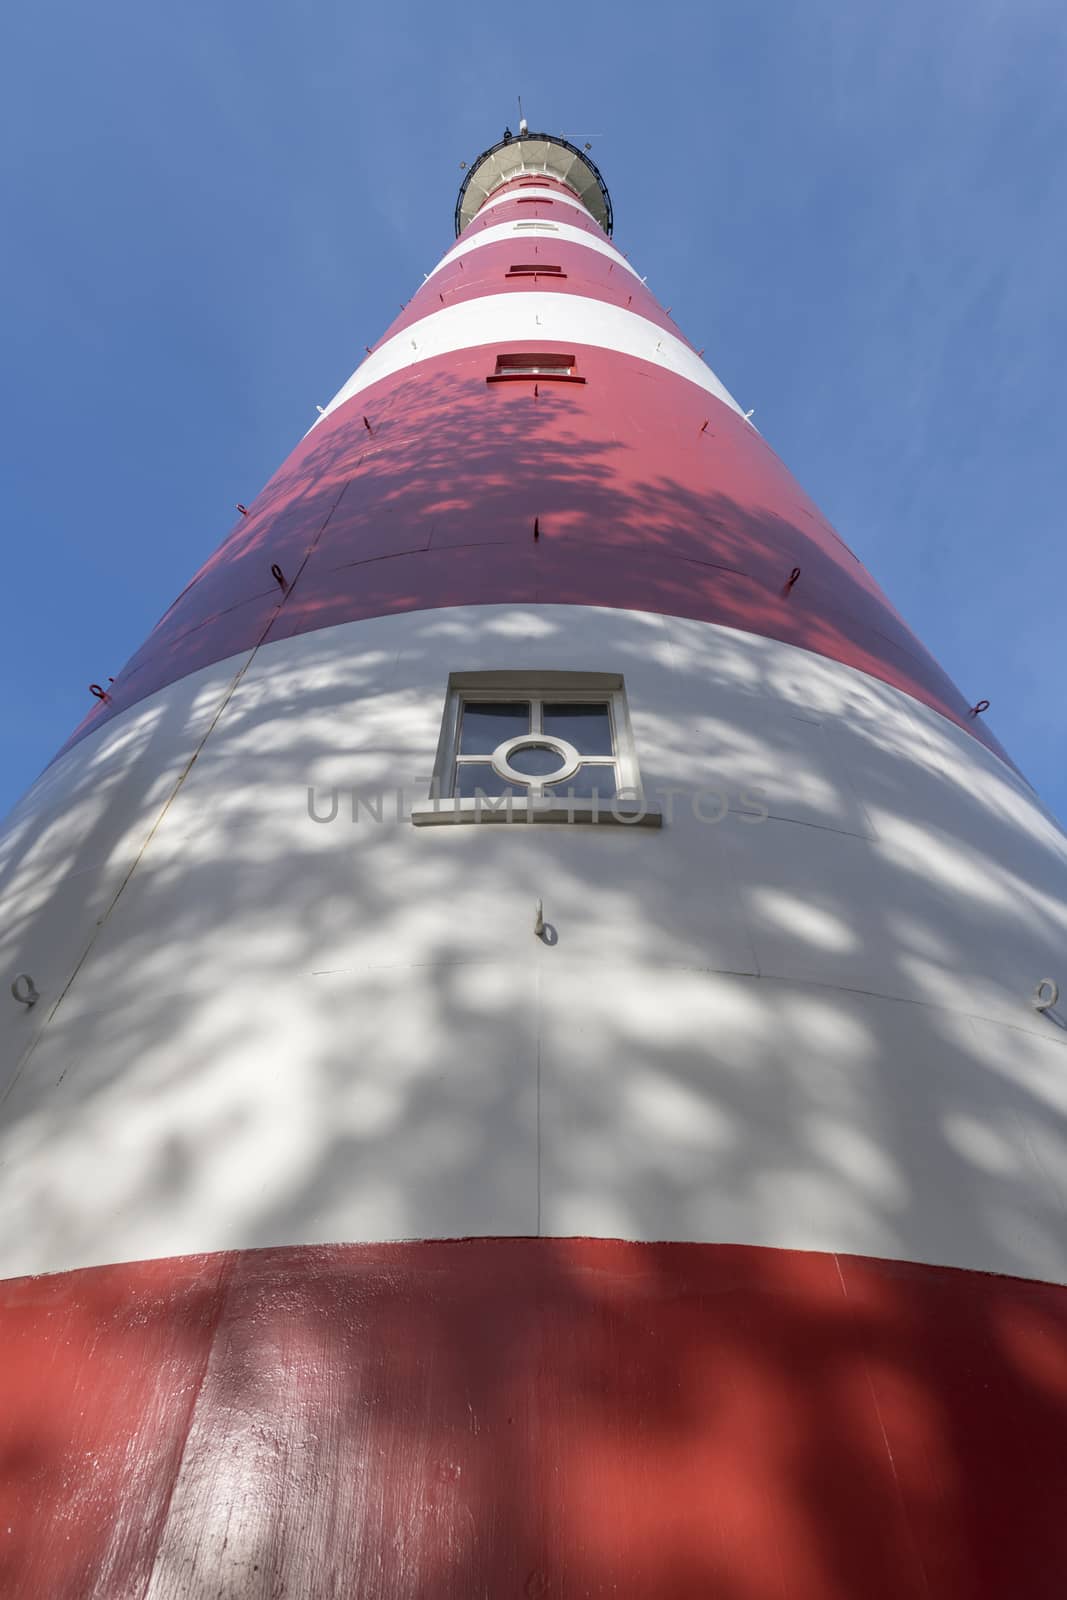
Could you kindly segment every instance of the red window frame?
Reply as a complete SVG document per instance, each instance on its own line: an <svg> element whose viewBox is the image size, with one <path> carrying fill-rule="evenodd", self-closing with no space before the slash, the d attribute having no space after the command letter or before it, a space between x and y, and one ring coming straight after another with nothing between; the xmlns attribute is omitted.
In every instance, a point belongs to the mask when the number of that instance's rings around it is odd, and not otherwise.
<svg viewBox="0 0 1067 1600"><path fill-rule="evenodd" d="M495 371L485 377L487 383L519 381L552 381L584 384L587 380L575 372L576 360L574 355L555 352L504 352L497 356Z"/></svg>
<svg viewBox="0 0 1067 1600"><path fill-rule="evenodd" d="M541 275L557 279L564 279L568 276L559 265L528 263L512 264L505 274L506 278L519 277L536 277Z"/></svg>

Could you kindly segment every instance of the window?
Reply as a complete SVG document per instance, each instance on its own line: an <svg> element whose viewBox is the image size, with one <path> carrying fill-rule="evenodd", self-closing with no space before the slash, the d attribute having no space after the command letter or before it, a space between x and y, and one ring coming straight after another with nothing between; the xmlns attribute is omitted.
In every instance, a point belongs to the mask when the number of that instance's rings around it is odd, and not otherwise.
<svg viewBox="0 0 1067 1600"><path fill-rule="evenodd" d="M575 355L566 353L537 351L505 353L497 356L494 373L487 375L486 381L490 383L529 378L547 378L565 382L584 383L585 379L575 372Z"/></svg>
<svg viewBox="0 0 1067 1600"><path fill-rule="evenodd" d="M452 674L429 800L412 808L412 820L417 824L461 822L580 822L661 825L660 810L644 804L622 677L609 674L495 672L493 674Z"/></svg>
<svg viewBox="0 0 1067 1600"><path fill-rule="evenodd" d="M535 263L527 263L523 264L513 264L506 273L506 277L532 277L536 279L539 275L557 278L566 278L567 274L563 272L559 265L543 265Z"/></svg>
<svg viewBox="0 0 1067 1600"><path fill-rule="evenodd" d="M549 222L537 221L520 221L513 224L513 230L555 231L559 231L558 225Z"/></svg>
<svg viewBox="0 0 1067 1600"><path fill-rule="evenodd" d="M515 202L521 204L550 205L554 203L552 199L539 197L521 197Z"/></svg>

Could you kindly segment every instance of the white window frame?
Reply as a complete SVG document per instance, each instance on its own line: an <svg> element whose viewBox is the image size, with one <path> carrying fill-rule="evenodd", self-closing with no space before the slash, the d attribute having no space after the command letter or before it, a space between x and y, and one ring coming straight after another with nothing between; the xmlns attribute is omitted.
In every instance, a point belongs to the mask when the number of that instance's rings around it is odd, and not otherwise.
<svg viewBox="0 0 1067 1600"><path fill-rule="evenodd" d="M464 823L525 823L536 822L662 826L661 810L645 801L622 675L560 671L500 671L450 673L429 799L412 806L411 819L416 826ZM524 778L524 793L509 796L464 798L453 795L463 703L504 701L525 700L531 703L531 730L523 738L536 740L541 733L542 703L607 703L615 755L598 757L572 752L583 763L615 768L617 796L584 799L544 795L545 782L566 784L566 779Z"/></svg>

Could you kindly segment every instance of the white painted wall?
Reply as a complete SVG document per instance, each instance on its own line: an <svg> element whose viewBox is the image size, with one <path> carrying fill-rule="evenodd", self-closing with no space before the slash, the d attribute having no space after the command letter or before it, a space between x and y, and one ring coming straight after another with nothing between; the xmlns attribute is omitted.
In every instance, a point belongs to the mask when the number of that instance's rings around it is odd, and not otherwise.
<svg viewBox="0 0 1067 1600"><path fill-rule="evenodd" d="M3 906L5 974L29 969L45 993L29 1018L3 990L0 1275L235 1246L448 1235L570 1233L743 1242L895 1256L1067 1281L1067 1032L1028 1003L1040 977L1067 983L1067 840L1019 778L967 734L884 683L791 646L708 624L598 608L489 606L423 612L344 625L259 649L234 688L242 657L162 691L74 749L29 797L10 834L12 882ZM316 824L307 817L306 788L410 785L431 771L448 671L499 668L623 671L646 788L765 788L770 819L700 824L683 798L662 831L545 827L415 829L407 819ZM538 897L559 941L549 948L532 935Z"/></svg>
<svg viewBox="0 0 1067 1600"><path fill-rule="evenodd" d="M486 200L479 208L471 223L483 220L487 213L503 205L521 200L526 201L539 199L554 202L577 211L586 217L592 219L592 214L576 196L566 196L558 190L549 186L531 187L524 186Z"/></svg>
<svg viewBox="0 0 1067 1600"><path fill-rule="evenodd" d="M6 819L0 832L0 1068L0 1094L46 1024L49 1015L169 805L251 652L197 671L116 718L52 763ZM32 977L43 999L30 1010L12 1002L8 990L13 977L23 971Z"/></svg>
<svg viewBox="0 0 1067 1600"><path fill-rule="evenodd" d="M461 240L442 259L427 277L427 282L444 267L482 247L508 240L530 240L530 231L520 228L516 222L510 221L480 231ZM601 237L560 221L554 234L545 236L567 244L575 244L609 258L635 278L639 276L622 254Z"/></svg>

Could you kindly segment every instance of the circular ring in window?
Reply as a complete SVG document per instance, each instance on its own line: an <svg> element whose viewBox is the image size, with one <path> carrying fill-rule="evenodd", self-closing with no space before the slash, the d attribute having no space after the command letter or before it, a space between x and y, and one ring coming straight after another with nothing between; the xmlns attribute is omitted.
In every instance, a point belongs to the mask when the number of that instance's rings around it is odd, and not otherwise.
<svg viewBox="0 0 1067 1600"><path fill-rule="evenodd" d="M579 752L567 741L548 734L522 734L500 744L492 753L492 764L497 773L511 783L522 785L557 783L573 776L581 763Z"/></svg>

